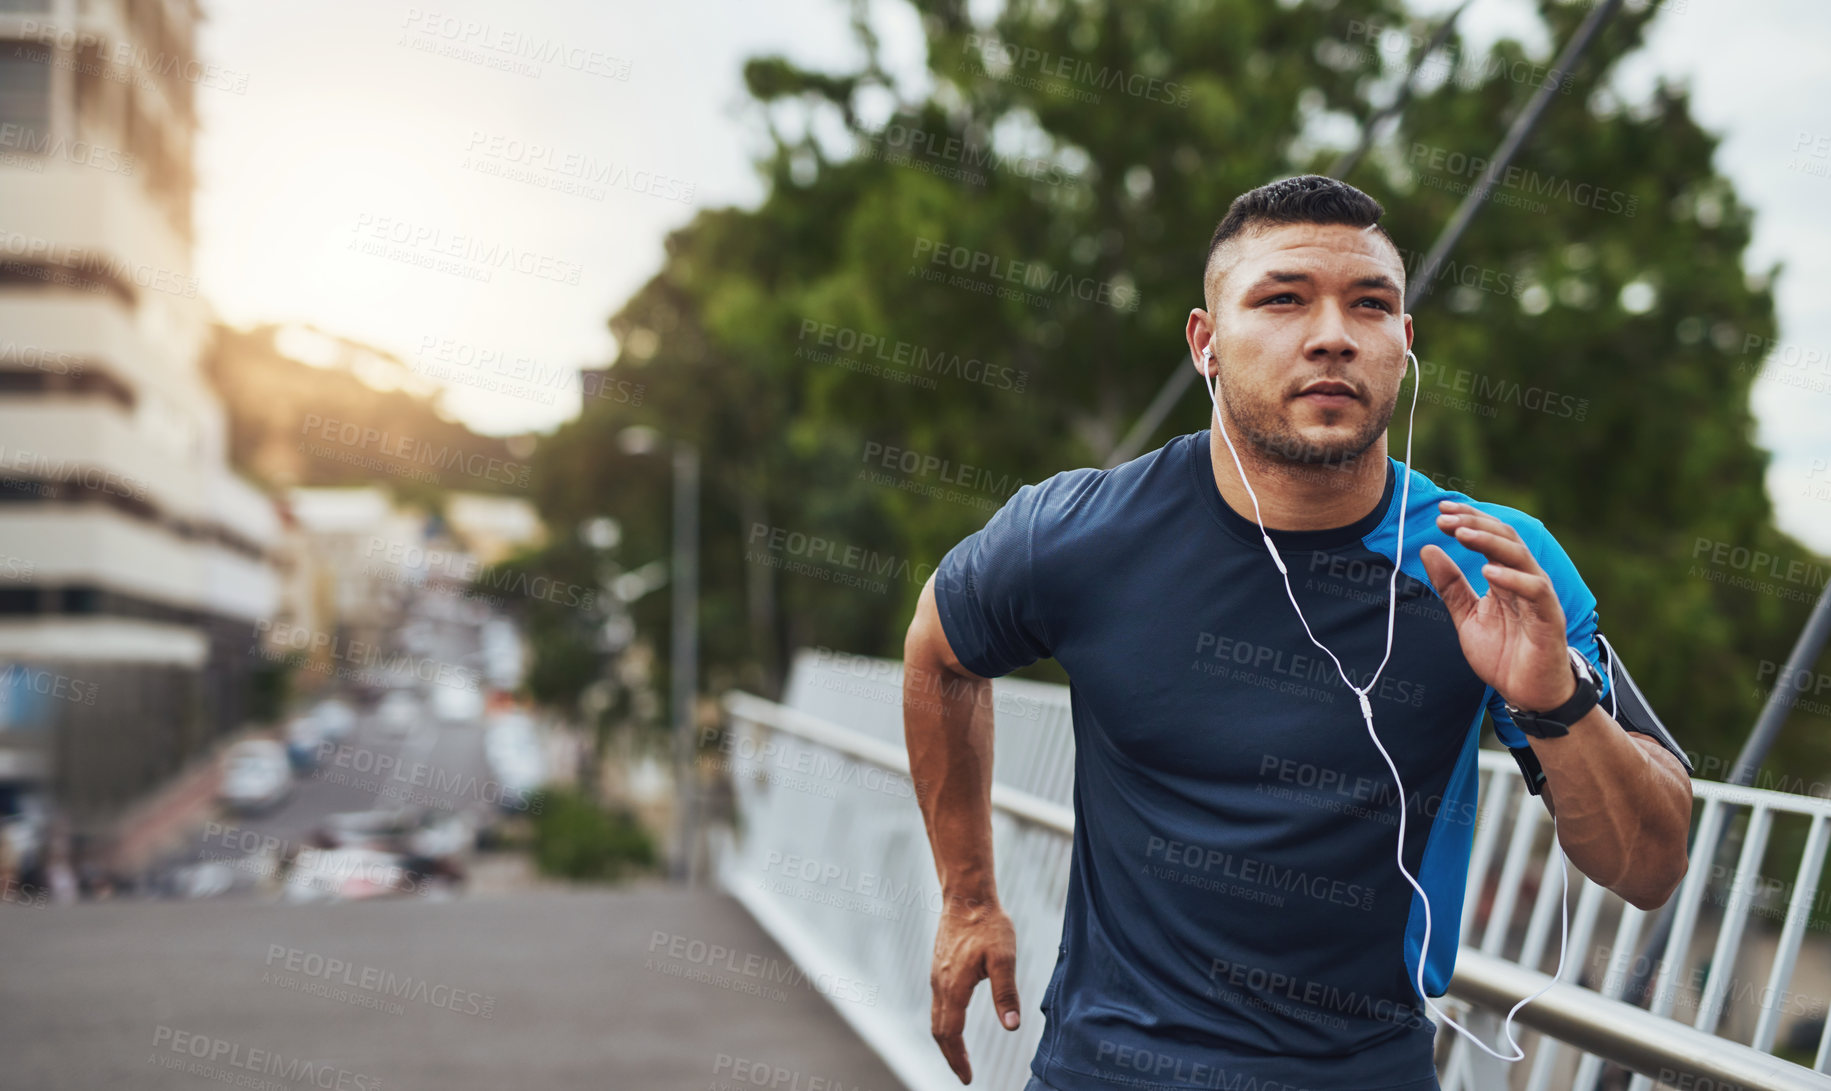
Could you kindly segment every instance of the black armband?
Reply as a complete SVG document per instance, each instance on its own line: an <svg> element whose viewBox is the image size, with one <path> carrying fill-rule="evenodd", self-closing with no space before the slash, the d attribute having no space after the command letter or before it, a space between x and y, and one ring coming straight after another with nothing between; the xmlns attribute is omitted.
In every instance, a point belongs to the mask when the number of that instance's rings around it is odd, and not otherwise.
<svg viewBox="0 0 1831 1091"><path fill-rule="evenodd" d="M1649 736L1676 757L1688 776L1695 776L1694 767L1685 752L1659 718L1608 642L1598 632L1597 639L1602 674L1609 680L1609 693L1598 702L1625 731ZM1529 794L1540 795L1546 777L1539 759L1528 746L1508 750L1520 768Z"/></svg>
<svg viewBox="0 0 1831 1091"><path fill-rule="evenodd" d="M1683 749L1658 717L1609 644L1598 633L1598 643L1604 669L1610 681L1610 692L1605 702L1615 720L1626 730L1651 737L1678 760L1688 776L1695 776L1694 767Z"/></svg>

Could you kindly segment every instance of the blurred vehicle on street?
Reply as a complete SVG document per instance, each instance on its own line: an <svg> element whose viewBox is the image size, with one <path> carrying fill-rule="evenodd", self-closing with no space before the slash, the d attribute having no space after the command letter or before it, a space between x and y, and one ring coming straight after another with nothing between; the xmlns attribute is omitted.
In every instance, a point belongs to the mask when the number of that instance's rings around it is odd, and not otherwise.
<svg viewBox="0 0 1831 1091"><path fill-rule="evenodd" d="M504 810L523 811L529 797L546 783L548 773L546 757L540 737L531 718L521 711L511 711L495 716L485 734L485 757L492 777L500 786L500 794L496 801Z"/></svg>
<svg viewBox="0 0 1831 1091"><path fill-rule="evenodd" d="M419 701L413 694L405 690L394 690L384 696L377 709L377 722L384 732L393 735L403 735L412 731L423 719L423 710Z"/></svg>
<svg viewBox="0 0 1831 1091"><path fill-rule="evenodd" d="M222 777L218 790L218 798L228 808L239 813L250 814L270 809L286 799L293 788L293 773L285 745L273 739L249 739L235 743L225 754Z"/></svg>
<svg viewBox="0 0 1831 1091"><path fill-rule="evenodd" d="M286 753L292 769L301 773L308 772L315 767L328 748L329 740L320 721L313 716L305 715L293 718L287 725Z"/></svg>
<svg viewBox="0 0 1831 1091"><path fill-rule="evenodd" d="M336 697L322 701L312 708L308 715L317 726L323 738L338 744L350 735L356 725L357 718L354 709L346 702Z"/></svg>
<svg viewBox="0 0 1831 1091"><path fill-rule="evenodd" d="M407 857L370 848L301 848L282 888L282 900L291 904L346 900L358 900L451 890L449 885L412 866Z"/></svg>
<svg viewBox="0 0 1831 1091"><path fill-rule="evenodd" d="M431 686L430 698L434 713L441 720L453 722L476 721L484 712L484 696L478 689L444 685Z"/></svg>

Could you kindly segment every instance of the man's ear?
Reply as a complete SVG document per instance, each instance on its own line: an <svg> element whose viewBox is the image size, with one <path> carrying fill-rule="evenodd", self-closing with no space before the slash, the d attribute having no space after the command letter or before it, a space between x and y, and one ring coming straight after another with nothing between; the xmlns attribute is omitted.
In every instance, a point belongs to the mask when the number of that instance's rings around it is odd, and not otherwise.
<svg viewBox="0 0 1831 1091"><path fill-rule="evenodd" d="M1210 357L1204 354L1215 341L1215 333L1210 315L1198 307L1190 311L1185 332L1193 365L1204 378L1211 376L1213 364Z"/></svg>

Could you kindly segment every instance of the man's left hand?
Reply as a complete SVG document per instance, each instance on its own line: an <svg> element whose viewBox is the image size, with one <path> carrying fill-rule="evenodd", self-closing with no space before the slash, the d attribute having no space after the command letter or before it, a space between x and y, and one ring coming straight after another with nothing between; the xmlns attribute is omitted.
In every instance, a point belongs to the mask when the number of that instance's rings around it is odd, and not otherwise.
<svg viewBox="0 0 1831 1091"><path fill-rule="evenodd" d="M1462 545L1483 555L1488 561L1481 570L1490 587L1487 594L1478 597L1455 561L1441 547L1425 545L1419 555L1433 584L1455 623L1463 652L1472 670L1513 706L1537 712L1554 708L1570 698L1576 687L1567 648L1566 619L1550 579L1512 526L1470 505L1446 500L1439 503L1438 526Z"/></svg>

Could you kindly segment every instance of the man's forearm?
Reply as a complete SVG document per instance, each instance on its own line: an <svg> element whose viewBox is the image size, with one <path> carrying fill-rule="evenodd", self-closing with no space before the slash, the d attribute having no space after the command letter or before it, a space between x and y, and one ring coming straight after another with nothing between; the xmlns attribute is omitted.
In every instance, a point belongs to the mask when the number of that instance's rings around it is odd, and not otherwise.
<svg viewBox="0 0 1831 1091"><path fill-rule="evenodd" d="M1692 798L1690 783L1679 763L1653 740L1625 731L1609 716L1605 704L1593 709L1560 738L1532 739L1530 743L1546 774L1545 796L1556 817L1559 840L1570 859L1584 874L1642 909L1656 908L1668 898L1684 875Z"/></svg>
<svg viewBox="0 0 1831 1091"><path fill-rule="evenodd" d="M990 800L993 768L993 715L989 680L958 675L936 663L906 661L904 676L904 724L911 774L946 904L951 909L996 903Z"/></svg>

